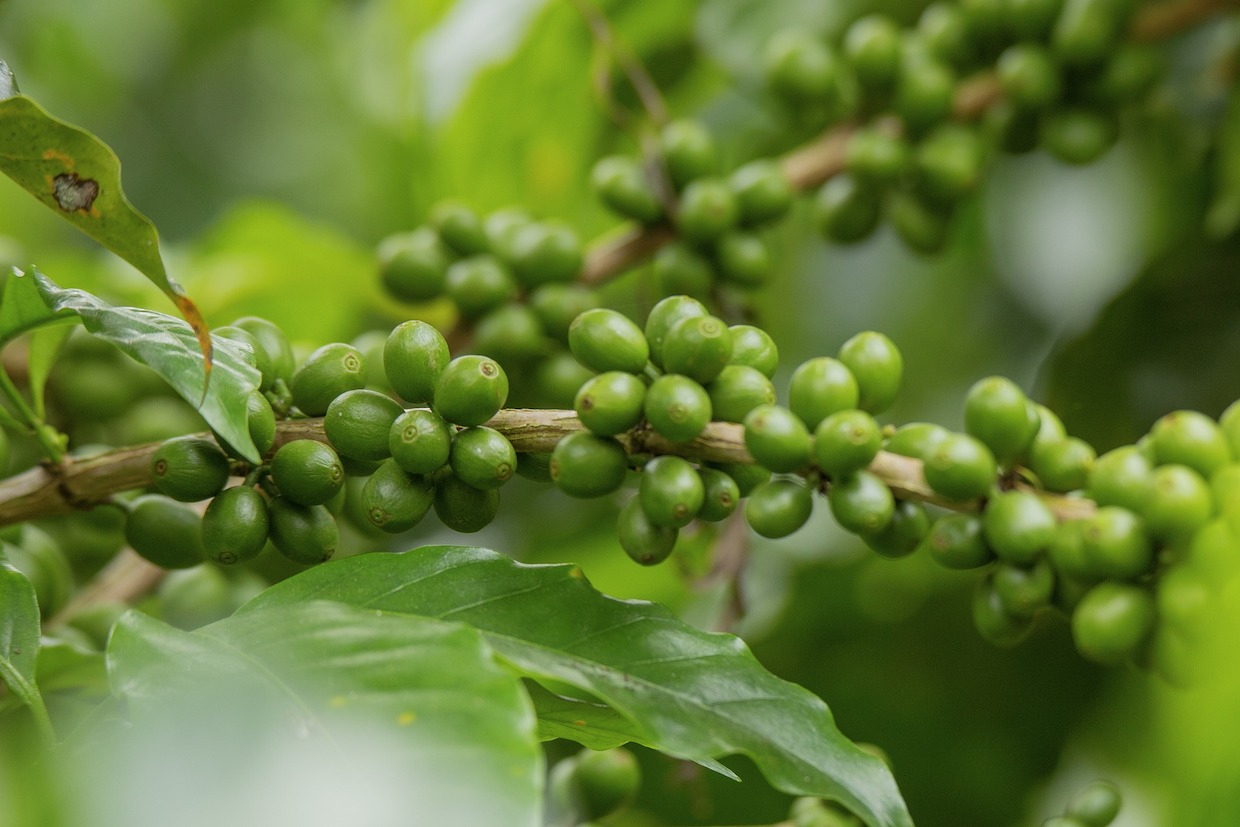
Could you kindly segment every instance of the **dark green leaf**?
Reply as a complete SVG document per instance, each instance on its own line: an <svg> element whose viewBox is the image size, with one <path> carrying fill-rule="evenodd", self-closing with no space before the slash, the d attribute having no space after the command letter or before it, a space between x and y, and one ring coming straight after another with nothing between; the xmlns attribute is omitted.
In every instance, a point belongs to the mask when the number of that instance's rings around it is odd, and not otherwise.
<svg viewBox="0 0 1240 827"><path fill-rule="evenodd" d="M792 794L820 796L839 800L873 826L912 825L894 780L882 762L855 746L837 730L828 707L814 695L765 671L738 637L698 631L656 604L616 600L597 593L574 565L527 566L482 548L430 547L406 553L362 555L309 570L273 586L241 610L247 612L314 599L328 599L390 613L448 619L480 628L498 653L529 677L563 682L589 693L631 720L642 741L679 758L710 759L741 752L753 759L775 787Z"/></svg>
<svg viewBox="0 0 1240 827"><path fill-rule="evenodd" d="M52 210L106 248L134 266L174 301L194 332L205 357L210 358L210 341L207 328L198 310L179 285L168 276L161 258L156 227L130 204L121 189L119 160L111 149L92 134L54 118L28 97L3 94L6 81L0 81L0 170ZM203 363L204 371L210 372L210 363Z"/></svg>
<svg viewBox="0 0 1240 827"><path fill-rule="evenodd" d="M534 825L538 822L543 769L532 710L517 678L497 664L483 637L469 627L321 602L306 602L238 615L189 634L134 612L125 615L114 629L107 652L109 674L116 693L126 700L137 722L199 702L205 697L245 698L245 705L273 704L279 724L295 737L346 738L359 727L378 728L398 738L400 756L384 773L400 777L401 793L421 802L416 820L420 823Z"/></svg>
<svg viewBox="0 0 1240 827"><path fill-rule="evenodd" d="M1217 128L1216 142L1218 147L1214 165L1214 196L1206 217L1206 227L1210 235L1216 238L1223 238L1233 233L1240 224L1240 87L1231 91L1222 120Z"/></svg>
<svg viewBox="0 0 1240 827"><path fill-rule="evenodd" d="M42 702L36 682L35 671L39 649L40 631L39 610L33 586L25 576L7 562L0 561L0 678L22 702L32 707L42 708Z"/></svg>
<svg viewBox="0 0 1240 827"><path fill-rule="evenodd" d="M193 332L185 322L172 316L141 308L115 307L82 290L60 288L35 270L39 289L48 307L57 312L72 311L79 316L89 332L114 344L132 357L156 371L189 403L196 406L209 425L249 460L256 462L260 459L249 434L244 400L259 386L260 373L246 360L246 351L231 341L215 338L214 343L215 363L205 395L203 360Z"/></svg>

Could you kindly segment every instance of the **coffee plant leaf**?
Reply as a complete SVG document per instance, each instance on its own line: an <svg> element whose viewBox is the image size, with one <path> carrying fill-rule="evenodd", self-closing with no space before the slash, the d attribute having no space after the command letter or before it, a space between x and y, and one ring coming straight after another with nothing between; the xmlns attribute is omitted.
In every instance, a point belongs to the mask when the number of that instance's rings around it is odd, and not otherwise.
<svg viewBox="0 0 1240 827"><path fill-rule="evenodd" d="M134 611L122 617L108 642L107 665L114 693L125 701L136 726L176 718L204 699L241 698L244 706L262 709L269 720L273 710L289 738L333 744L375 728L396 739L397 752L384 751L383 777L393 779L400 800L416 803L419 823L537 825L544 771L533 711L518 678L500 664L481 634L464 625L325 602L301 602L236 616L192 632L183 632Z"/></svg>
<svg viewBox="0 0 1240 827"><path fill-rule="evenodd" d="M211 342L208 329L198 309L178 283L167 274L160 252L156 227L129 202L121 187L120 162L114 151L93 134L53 117L31 98L18 94L11 73L5 65L0 71L0 103L0 170L59 216L140 271L174 302L194 332L205 359L202 370L211 372Z"/></svg>
<svg viewBox="0 0 1240 827"><path fill-rule="evenodd" d="M214 338L214 369L207 375L203 369L203 357L197 345L195 334L184 320L149 309L113 306L83 290L61 288L40 273L34 272L45 304L55 312L73 311L90 333L115 345L130 356L154 370L191 405L195 405L208 424L248 460L256 463L260 458L249 434L245 400L260 384L260 372L247 361L244 347L229 340Z"/></svg>
<svg viewBox="0 0 1240 827"><path fill-rule="evenodd" d="M741 753L751 757L774 787L791 794L837 799L872 827L904 827L913 824L892 776L882 761L860 749L837 730L827 704L808 691L766 672L739 637L697 630L655 603L615 600L596 591L574 565L522 565L487 549L445 546L394 554L361 555L306 571L274 586L242 608L241 614L323 598L389 614L454 620L480 629L500 657L530 678L563 682L607 704L632 722L640 741L680 759L703 760Z"/></svg>
<svg viewBox="0 0 1240 827"><path fill-rule="evenodd" d="M41 696L36 681L36 666L39 652L40 636L39 610L33 585L23 574L7 562L0 559L0 678L17 699L29 706L42 708Z"/></svg>
<svg viewBox="0 0 1240 827"><path fill-rule="evenodd" d="M1240 225L1240 89L1232 89L1217 134L1217 155L1214 162L1214 194L1206 216L1205 225L1207 232L1215 238L1224 238L1233 234Z"/></svg>
<svg viewBox="0 0 1240 827"><path fill-rule="evenodd" d="M60 318L48 308L41 296L35 279L15 268L6 279L0 301L0 347L26 331L31 332L27 353L27 381L36 412L41 418L44 413L44 392L47 376L61 347L77 322L70 314Z"/></svg>

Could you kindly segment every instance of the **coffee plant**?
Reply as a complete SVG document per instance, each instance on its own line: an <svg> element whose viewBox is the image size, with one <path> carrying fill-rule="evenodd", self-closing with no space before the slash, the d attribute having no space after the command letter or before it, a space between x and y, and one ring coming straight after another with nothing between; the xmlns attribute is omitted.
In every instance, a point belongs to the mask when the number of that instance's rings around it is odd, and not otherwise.
<svg viewBox="0 0 1240 827"><path fill-rule="evenodd" d="M148 23L120 33L100 16L13 0L0 18L0 204L0 347L0 815L0 825L116 824L857 825L1225 825L1239 822L1240 752L1226 722L1240 697L1234 636L1240 541L1240 386L1236 376L1240 197L1240 26L1223 0L944 0L923 4L724 2L372 3L200 12L135 1ZM119 154L131 189L171 231L168 245L122 191ZM118 148L50 113L92 116Z"/></svg>

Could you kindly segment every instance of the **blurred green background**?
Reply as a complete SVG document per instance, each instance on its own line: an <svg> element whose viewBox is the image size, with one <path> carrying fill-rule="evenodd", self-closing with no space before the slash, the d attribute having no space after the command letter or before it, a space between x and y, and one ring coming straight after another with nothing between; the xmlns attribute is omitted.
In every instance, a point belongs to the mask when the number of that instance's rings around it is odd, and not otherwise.
<svg viewBox="0 0 1240 827"><path fill-rule="evenodd" d="M417 315L443 322L445 308L399 306L383 296L373 274L372 249L384 235L417 225L440 197L458 197L482 211L520 203L538 215L566 217L589 239L616 224L589 196L589 169L605 153L634 151L637 139L610 124L590 79L601 58L580 17L565 0L271 0L261 3L228 0L0 1L0 52L27 93L62 118L95 132L119 153L129 198L161 228L171 269L216 326L246 313L268 316L308 348ZM979 377L1008 374L1062 415L1070 430L1103 450L1139 437L1160 414L1186 406L1215 416L1240 393L1240 247L1234 235L1205 236L1202 217L1222 189L1213 161L1229 149L1210 142L1228 102L1228 82L1208 67L1238 39L1235 26L1218 25L1170 45L1174 70L1146 112L1128 118L1122 143L1091 168L1068 168L1041 154L999 160L959 217L948 253L931 260L911 255L887 230L855 248L831 248L816 237L807 213L780 228L777 277L753 300L758 320L776 334L785 370L865 329L882 330L904 350L907 386L887 422L931 420L959 428L962 393ZM918 825L1031 825L1060 808L1068 793L1098 775L1118 781L1128 801L1118 826L1240 824L1240 648L1223 638L1205 668L1221 679L1204 690L1174 690L1140 672L1089 666L1074 653L1065 622L1049 621L1016 650L999 650L980 641L969 620L972 575L945 572L918 558L893 563L870 556L820 510L806 528L778 544L754 539L739 585L746 610L737 627L769 669L825 697L846 735L884 748ZM834 33L865 11L882 10L912 22L924 5L917 0L614 0L600 4L622 38L648 66L675 114L702 117L733 163L791 148L799 138L761 95L755 60L769 34L789 24ZM621 553L610 526L617 501L567 505L558 494L521 481L479 542L526 560L575 560L606 593L664 601L705 627L719 624L728 604L727 586L697 575L711 537L685 544L680 565L640 570ZM97 249L5 179L0 181L0 266L34 264L61 283L167 311L165 300L138 275ZM757 824L783 819L789 805L741 761L742 786L647 755L647 779L634 824ZM651 298L640 269L609 288L615 306L640 318ZM398 542L408 545L454 537L427 527Z"/></svg>

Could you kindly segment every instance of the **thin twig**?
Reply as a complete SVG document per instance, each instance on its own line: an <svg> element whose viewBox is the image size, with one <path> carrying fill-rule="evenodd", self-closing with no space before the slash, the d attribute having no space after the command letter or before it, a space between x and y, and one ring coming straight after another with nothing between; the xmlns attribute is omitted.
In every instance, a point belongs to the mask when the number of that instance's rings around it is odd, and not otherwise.
<svg viewBox="0 0 1240 827"><path fill-rule="evenodd" d="M616 36L611 24L598 8L589 0L570 0L589 27L595 40L600 44L619 68L633 89L651 121L658 127L668 122L668 109L658 88L641 62Z"/></svg>

